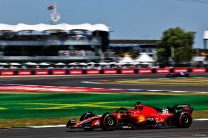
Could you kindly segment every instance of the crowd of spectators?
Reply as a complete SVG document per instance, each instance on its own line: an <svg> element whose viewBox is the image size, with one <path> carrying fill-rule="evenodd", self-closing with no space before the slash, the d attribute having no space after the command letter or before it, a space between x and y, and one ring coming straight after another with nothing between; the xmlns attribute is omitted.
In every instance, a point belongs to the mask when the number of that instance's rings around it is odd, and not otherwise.
<svg viewBox="0 0 208 138"><path fill-rule="evenodd" d="M60 32L58 33L47 33L43 34L45 33L37 34L22 34L12 33L4 34L0 35L0 40L13 41L26 41L30 40L31 42L31 40L38 41L55 40L87 40L92 41L90 40L96 39L96 37L91 35L92 34L82 33L77 33L73 32L69 33L64 32Z"/></svg>
<svg viewBox="0 0 208 138"><path fill-rule="evenodd" d="M32 65L28 65L25 63L24 63L17 65L10 65L10 63L5 63L5 65L0 65L0 69L99 69L97 70L106 69L134 69L145 68L149 68L149 66L147 65L139 65L124 64L120 65L117 63L96 63L93 62L89 63L60 63L62 64L54 63L49 63L43 64L39 63L35 63ZM159 66L153 66L155 67L150 67L152 68L156 68Z"/></svg>
<svg viewBox="0 0 208 138"><path fill-rule="evenodd" d="M97 54L91 50L60 50L58 53L59 56L79 56L83 57L88 56L94 56Z"/></svg>

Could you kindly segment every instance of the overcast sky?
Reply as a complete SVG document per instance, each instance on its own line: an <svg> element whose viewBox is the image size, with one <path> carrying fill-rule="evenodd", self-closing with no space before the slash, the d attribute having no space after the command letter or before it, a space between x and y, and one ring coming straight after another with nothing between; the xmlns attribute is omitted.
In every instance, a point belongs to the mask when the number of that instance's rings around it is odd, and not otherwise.
<svg viewBox="0 0 208 138"><path fill-rule="evenodd" d="M208 0L0 0L0 23L14 24L23 23L30 24L45 23L49 23L51 11L47 10L47 7L54 2L58 5L58 11L61 15L60 23L78 24L85 23L93 23L91 24L101 23L105 24L110 27L113 32L111 32L111 39L160 39L163 31L169 28L179 26L187 31L192 31L196 32L196 36L195 43L194 47L203 48L203 43L202 39L203 37L203 33L208 27Z"/></svg>

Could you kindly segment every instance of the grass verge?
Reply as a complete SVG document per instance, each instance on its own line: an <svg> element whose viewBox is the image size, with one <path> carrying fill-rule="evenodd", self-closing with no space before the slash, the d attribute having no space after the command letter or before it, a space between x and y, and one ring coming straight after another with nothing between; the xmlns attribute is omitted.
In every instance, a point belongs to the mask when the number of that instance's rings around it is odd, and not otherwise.
<svg viewBox="0 0 208 138"><path fill-rule="evenodd" d="M72 117L77 117L86 112L91 111L97 114L102 114L116 109L120 107L130 107L134 106L135 102L140 101L145 104L155 106L160 108L164 108L175 104L191 104L194 109L193 118L208 118L208 95L186 94L172 94L164 93L163 95L155 93L148 94L142 93L80 93L0 93L0 128L12 127L21 127L38 125L61 124L65 124L68 119Z"/></svg>

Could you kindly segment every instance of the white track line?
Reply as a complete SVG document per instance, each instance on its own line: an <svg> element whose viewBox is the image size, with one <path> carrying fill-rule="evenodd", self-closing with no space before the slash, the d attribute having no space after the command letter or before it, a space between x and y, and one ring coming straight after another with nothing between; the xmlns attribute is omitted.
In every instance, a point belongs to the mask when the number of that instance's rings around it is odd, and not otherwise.
<svg viewBox="0 0 208 138"><path fill-rule="evenodd" d="M67 125L46 125L44 126L29 126L29 128L45 128L58 127L65 127Z"/></svg>
<svg viewBox="0 0 208 138"><path fill-rule="evenodd" d="M149 90L147 91L154 92L160 92L167 91L165 90ZM168 90L167 90L168 92L172 92Z"/></svg>
<svg viewBox="0 0 208 138"><path fill-rule="evenodd" d="M97 82L85 81L81 81L81 83L92 84L102 84L104 83Z"/></svg>
<svg viewBox="0 0 208 138"><path fill-rule="evenodd" d="M196 121L208 121L208 118L202 118L200 119L193 119Z"/></svg>
<svg viewBox="0 0 208 138"><path fill-rule="evenodd" d="M172 92L180 93L187 92L192 92L190 91L169 91Z"/></svg>

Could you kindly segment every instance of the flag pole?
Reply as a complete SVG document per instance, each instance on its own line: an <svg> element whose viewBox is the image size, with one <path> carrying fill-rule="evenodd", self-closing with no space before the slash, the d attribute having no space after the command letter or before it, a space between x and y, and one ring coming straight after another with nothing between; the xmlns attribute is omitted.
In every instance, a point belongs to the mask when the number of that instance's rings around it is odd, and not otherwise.
<svg viewBox="0 0 208 138"><path fill-rule="evenodd" d="M56 5L54 1L52 5L55 7L52 9L52 13L55 14L57 13L57 9L56 11L57 6ZM55 24L55 20L51 18L52 24Z"/></svg>
<svg viewBox="0 0 208 138"><path fill-rule="evenodd" d="M50 10L52 10L51 19L51 24L54 24L60 20L60 15L61 14L57 13L57 6L55 2L52 2L54 3L50 6L52 6Z"/></svg>
<svg viewBox="0 0 208 138"><path fill-rule="evenodd" d="M54 8L53 9L53 13L56 14L57 14L57 6L55 2L53 2Z"/></svg>

